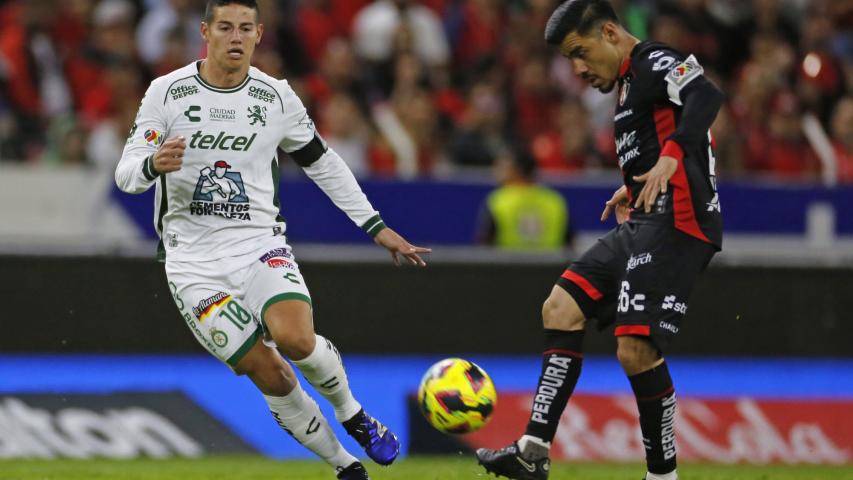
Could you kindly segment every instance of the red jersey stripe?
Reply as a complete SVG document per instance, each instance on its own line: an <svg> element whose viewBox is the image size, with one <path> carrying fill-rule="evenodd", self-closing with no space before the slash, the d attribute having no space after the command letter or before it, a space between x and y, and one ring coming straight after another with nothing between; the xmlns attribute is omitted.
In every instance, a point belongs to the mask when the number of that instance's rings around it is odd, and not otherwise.
<svg viewBox="0 0 853 480"><path fill-rule="evenodd" d="M580 287L592 300L596 301L602 299L604 295L587 280L571 270L565 270L561 277L566 279L574 283Z"/></svg>
<svg viewBox="0 0 853 480"><path fill-rule="evenodd" d="M693 205L690 187L684 165L683 158L678 159L678 168L669 181L672 188L675 227L684 232L707 243L711 243L699 226ZM675 131L675 115L672 107L655 107L654 117L660 146L664 146L667 138Z"/></svg>
<svg viewBox="0 0 853 480"><path fill-rule="evenodd" d="M615 327L614 336L636 335L643 336L650 336L650 326L646 325L623 325Z"/></svg>

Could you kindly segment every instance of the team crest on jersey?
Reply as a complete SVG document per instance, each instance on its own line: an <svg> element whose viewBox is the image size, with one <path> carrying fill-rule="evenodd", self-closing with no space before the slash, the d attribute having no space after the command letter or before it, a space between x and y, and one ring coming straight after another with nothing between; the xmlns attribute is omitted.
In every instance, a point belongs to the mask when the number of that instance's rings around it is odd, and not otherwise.
<svg viewBox="0 0 853 480"><path fill-rule="evenodd" d="M163 139L163 135L162 133L152 129L147 129L144 133L144 137L146 141L149 145L157 147L162 143Z"/></svg>
<svg viewBox="0 0 853 480"><path fill-rule="evenodd" d="M254 125L260 121L261 126L266 126L267 110L266 106L253 105L253 106L247 108L248 112L248 117L251 121L250 125Z"/></svg>
<svg viewBox="0 0 853 480"><path fill-rule="evenodd" d="M193 200L190 204L190 214L204 216L215 215L238 220L251 220L249 199L246 193L244 183L240 172L231 171L231 166L225 160L220 160L214 163L213 168L205 167L201 169L193 195Z"/></svg>
<svg viewBox="0 0 853 480"><path fill-rule="evenodd" d="M630 82L626 80L621 84L619 94L619 106L623 106L627 99L630 87Z"/></svg>

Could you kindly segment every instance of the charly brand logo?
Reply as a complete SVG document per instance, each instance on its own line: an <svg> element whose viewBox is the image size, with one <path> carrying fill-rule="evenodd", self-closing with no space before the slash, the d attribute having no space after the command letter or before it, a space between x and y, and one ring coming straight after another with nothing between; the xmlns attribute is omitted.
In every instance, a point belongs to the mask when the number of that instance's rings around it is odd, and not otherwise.
<svg viewBox="0 0 853 480"><path fill-rule="evenodd" d="M200 172L193 195L193 200L190 204L190 214L204 216L215 215L227 218L247 221L251 220L250 211L250 204L240 172L230 171L231 167L226 161L220 160L214 163L214 168L204 167Z"/></svg>
<svg viewBox="0 0 853 480"><path fill-rule="evenodd" d="M262 126L266 126L267 110L267 106L262 106L254 105L247 108L248 112L248 117L251 121L250 125L254 125L258 122L260 122Z"/></svg>
<svg viewBox="0 0 853 480"><path fill-rule="evenodd" d="M275 103L276 95L263 88L252 86L250 86L248 94L249 96L263 101L269 103Z"/></svg>
<svg viewBox="0 0 853 480"><path fill-rule="evenodd" d="M184 116L191 122L196 123L201 121L201 117L195 114L201 111L201 107L197 105L192 105L184 112Z"/></svg>
<svg viewBox="0 0 853 480"><path fill-rule="evenodd" d="M199 92L198 86L194 85L180 85L169 90L173 100L193 95Z"/></svg>

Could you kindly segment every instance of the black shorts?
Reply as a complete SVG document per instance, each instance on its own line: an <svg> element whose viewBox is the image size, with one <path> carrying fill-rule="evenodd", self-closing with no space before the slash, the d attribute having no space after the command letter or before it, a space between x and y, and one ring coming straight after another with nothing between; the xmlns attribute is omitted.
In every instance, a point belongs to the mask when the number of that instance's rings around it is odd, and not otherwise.
<svg viewBox="0 0 853 480"><path fill-rule="evenodd" d="M703 271L716 251L715 247L675 229L671 224L653 223L639 223L628 221L609 232L567 268L557 283L574 298L587 319L597 319L599 327L603 329L615 322L615 336L636 335L650 338L658 349L663 351L680 328L688 305L688 299L698 275Z"/></svg>

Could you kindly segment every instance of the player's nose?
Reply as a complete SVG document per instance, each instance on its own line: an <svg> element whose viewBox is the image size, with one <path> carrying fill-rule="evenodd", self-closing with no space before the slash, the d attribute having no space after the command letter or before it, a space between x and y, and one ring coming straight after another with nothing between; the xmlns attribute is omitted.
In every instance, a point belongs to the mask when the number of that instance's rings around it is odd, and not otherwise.
<svg viewBox="0 0 853 480"><path fill-rule="evenodd" d="M574 71L576 75L581 75L589 71L589 69L583 61L579 59L571 59L571 64Z"/></svg>

